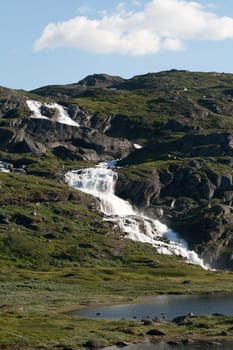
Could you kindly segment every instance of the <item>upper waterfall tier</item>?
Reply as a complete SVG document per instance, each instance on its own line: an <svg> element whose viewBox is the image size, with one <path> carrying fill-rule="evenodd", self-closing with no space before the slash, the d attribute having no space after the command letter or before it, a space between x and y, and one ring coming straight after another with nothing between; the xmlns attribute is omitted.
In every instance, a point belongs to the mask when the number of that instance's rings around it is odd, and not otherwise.
<svg viewBox="0 0 233 350"><path fill-rule="evenodd" d="M42 103L37 101L31 100L27 100L26 102L28 106L32 113L32 118L41 119L45 119L50 120L50 118L44 115L42 111L44 107L45 108L51 111L55 110L54 117L51 119L59 123L68 125L73 126L79 127L78 123L71 119L68 113L65 108L57 103Z"/></svg>

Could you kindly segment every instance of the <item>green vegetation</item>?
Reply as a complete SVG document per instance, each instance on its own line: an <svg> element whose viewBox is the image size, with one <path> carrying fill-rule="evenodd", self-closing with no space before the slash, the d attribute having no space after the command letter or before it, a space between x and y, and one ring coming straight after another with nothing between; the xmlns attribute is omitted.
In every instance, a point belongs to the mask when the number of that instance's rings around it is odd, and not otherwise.
<svg viewBox="0 0 233 350"><path fill-rule="evenodd" d="M126 91L121 91L118 93L114 91L107 91L95 91L89 94L87 92L84 96L75 99L71 99L71 103L75 105L78 104L88 110L101 116L106 116L106 111L109 115L118 114L122 114L136 118L144 113L147 108L148 98L144 96L140 96L134 93ZM137 104L140 97L140 105Z"/></svg>
<svg viewBox="0 0 233 350"><path fill-rule="evenodd" d="M38 316L28 315L22 312L4 313L0 316L1 331L0 332L0 344L6 349L12 349L12 346L24 349L31 346L33 343L34 348L46 348L50 349L61 348L66 348L75 349L90 342L98 347L101 347L122 342L142 341L146 339L156 340L161 339L172 339L177 341L191 339L203 339L206 341L211 339L226 340L231 339L232 335L232 330L233 318L217 317L212 316L206 317L198 317L192 318L191 324L180 326L165 322L148 325L144 325L143 322L122 320L120 321L113 321L90 319L89 320L79 317L72 317L65 315L54 316L46 313ZM147 334L150 330L155 328L166 335L162 337L154 337ZM12 331L10 335L8 328L10 324Z"/></svg>
<svg viewBox="0 0 233 350"><path fill-rule="evenodd" d="M0 315L1 330L0 344L10 348L16 345L22 348L42 346L46 348L54 348L58 346L71 347L80 346L91 340L99 341L102 345L112 344L122 341L143 340L150 326L143 326L140 322L93 320L63 314L65 311L98 303L117 303L135 301L138 296L173 293L232 293L233 275L225 273L204 271L197 266L183 264L182 258L159 255L153 247L124 239L120 236L119 232L113 229L111 224L104 222L95 209L96 204L89 196L76 191L57 181L34 176L0 173L0 195L1 199L0 224ZM158 327L165 332L168 338L181 335L185 329L169 324L162 324ZM222 326L216 321L216 332L212 331L211 337L218 333ZM193 334L202 337L200 330L196 331L194 326Z"/></svg>
<svg viewBox="0 0 233 350"><path fill-rule="evenodd" d="M143 127L147 126L161 128L161 124L172 120L181 122L188 127L206 129L228 129L233 127L232 116L232 86L233 80L232 75L226 74L171 71L154 74L153 73L135 77L125 82L118 84L116 89L110 89L90 88L85 91L78 94L74 99L69 86L67 88L63 87L63 93L72 98L68 101L73 105L78 105L87 110L98 115L102 119L107 116L119 114L129 117L129 121L137 124ZM50 87L52 94L54 93L52 87ZM73 89L78 88L74 84Z"/></svg>
<svg viewBox="0 0 233 350"><path fill-rule="evenodd" d="M148 267L148 260L144 262L147 266L139 268L114 268L109 266L104 268L70 268L60 269L56 271L42 272L8 269L1 270L0 317L1 331L0 344L11 347L17 344L22 349L28 346L33 347L43 346L44 348L67 347L75 348L84 344L88 341L99 341L102 345L114 344L120 341L141 341L149 337L146 332L153 328L158 328L166 334L166 339L196 339L221 339L223 330L228 335L223 338L232 339L232 317L217 317L209 316L193 318L191 323L179 327L174 324L163 322L145 326L139 321L110 321L98 319L91 319L65 314L68 310L102 302L115 303L134 301L137 295L154 294L161 291L166 293L178 290L182 293L198 290L199 292L208 291L213 292L217 285L222 287L217 292L222 292L224 288L231 293L233 280L230 276L202 271L198 268L188 267L184 269L171 258L170 270L164 261L164 267L158 267L158 276L156 267Z"/></svg>

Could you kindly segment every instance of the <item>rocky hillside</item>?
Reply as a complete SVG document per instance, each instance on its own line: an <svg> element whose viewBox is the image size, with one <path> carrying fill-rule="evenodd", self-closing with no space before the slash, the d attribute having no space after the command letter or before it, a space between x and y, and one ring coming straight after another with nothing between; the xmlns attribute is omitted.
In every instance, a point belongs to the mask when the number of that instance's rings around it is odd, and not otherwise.
<svg viewBox="0 0 233 350"><path fill-rule="evenodd" d="M181 234L188 242L190 246L200 253L213 267L233 270L233 233L232 229L233 215L232 209L233 193L232 169L233 165L233 75L221 73L204 73L172 70L167 72L152 73L127 79L100 74L89 76L77 83L67 85L42 87L30 92L0 88L0 159L13 163L17 167L24 165L29 174L60 179L63 171L112 158L122 159L116 190L118 195L131 201L159 218ZM61 121L57 104L62 107L72 121L80 126L70 125ZM31 111L27 101L37 101L41 118ZM134 144L140 144L143 148L135 149Z"/></svg>

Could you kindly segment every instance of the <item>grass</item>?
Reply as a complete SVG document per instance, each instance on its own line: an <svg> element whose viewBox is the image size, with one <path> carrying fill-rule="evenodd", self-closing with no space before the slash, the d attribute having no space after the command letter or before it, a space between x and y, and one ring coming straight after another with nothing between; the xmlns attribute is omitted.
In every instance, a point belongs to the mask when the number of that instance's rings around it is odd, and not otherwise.
<svg viewBox="0 0 233 350"><path fill-rule="evenodd" d="M138 118L136 117L142 115L147 108L147 98L131 92L127 91L122 91L118 93L111 91L104 91L97 92L93 92L94 96L90 96L76 98L71 100L71 103L75 105L78 104L94 113L97 113L101 116L105 116L108 110L109 115L114 114L122 114L133 117ZM140 97L140 105L138 105L138 100Z"/></svg>
<svg viewBox="0 0 233 350"><path fill-rule="evenodd" d="M105 346L122 342L142 341L146 339L154 339L146 334L151 329L155 328L165 333L165 339L174 339L178 340L185 339L213 339L229 339L232 335L232 329L233 318L215 317L212 316L192 318L192 325L186 326L178 326L174 324L164 322L153 325L147 326L140 322L123 320L121 321L113 321L89 319L64 315L55 316L46 314L39 316L28 316L21 312L17 314L4 314L4 321L0 314L0 323L1 327L0 336L0 344L5 346L11 348L12 344L20 348L24 348L33 344L34 348L42 347L51 349L60 348L75 348L78 346L82 346L89 341L93 341L97 344ZM229 337L221 336L222 332L227 332ZM11 324L11 333L9 335L8 324Z"/></svg>
<svg viewBox="0 0 233 350"><path fill-rule="evenodd" d="M165 322L145 326L141 322L123 320L115 321L91 319L65 314L67 310L100 303L117 303L133 301L140 295L172 292L192 292L214 291L218 284L219 288L217 292L232 292L232 276L222 273L214 273L202 271L198 268L188 266L178 272L176 265L175 270L160 267L158 274L156 268L146 267L142 268L90 268L64 269L51 272L38 272L26 270L1 270L1 280L5 277L6 281L0 281L0 344L6 348L10 348L17 345L21 349L29 346L34 348L41 347L52 349L58 346L75 348L84 344L88 341L94 341L104 345L111 345L121 341L142 341L146 338L150 338L147 334L148 330L155 328L163 331L166 335L165 339L221 339L221 334L224 330L229 335L223 339L232 339L232 317L221 317L205 316L192 319L192 325L184 326L178 326L174 324ZM162 256L160 260L166 260Z"/></svg>

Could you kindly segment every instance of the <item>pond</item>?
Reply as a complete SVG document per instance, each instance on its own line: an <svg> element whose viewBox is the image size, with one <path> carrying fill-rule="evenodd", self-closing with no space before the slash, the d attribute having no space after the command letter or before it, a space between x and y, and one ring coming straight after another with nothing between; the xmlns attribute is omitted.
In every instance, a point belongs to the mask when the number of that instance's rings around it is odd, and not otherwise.
<svg viewBox="0 0 233 350"><path fill-rule="evenodd" d="M178 345L172 344L170 345L166 342L158 342L154 343L148 342L144 342L142 343L136 344L132 344L126 347L124 347L124 350L212 350L216 349L231 350L233 349L233 343L231 342L220 342L222 343L215 342L211 343L205 342L197 342L186 344L176 344ZM105 348L105 350L119 350L119 348L115 347L108 347L110 348Z"/></svg>
<svg viewBox="0 0 233 350"><path fill-rule="evenodd" d="M72 311L71 314L94 318L117 319L128 319L157 318L171 320L176 317L190 313L195 315L222 314L229 316L233 316L233 296L199 295L159 295L161 296L147 297L143 302L128 304L105 306L101 306L84 309L82 310Z"/></svg>

